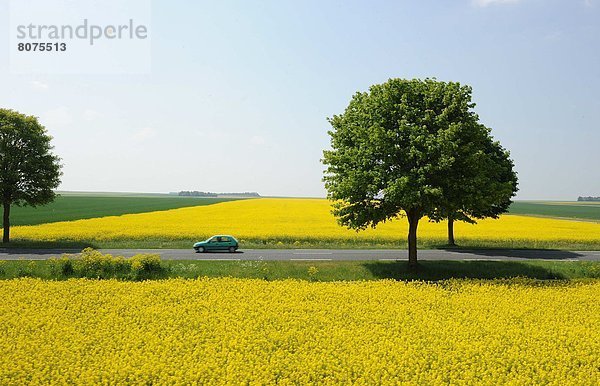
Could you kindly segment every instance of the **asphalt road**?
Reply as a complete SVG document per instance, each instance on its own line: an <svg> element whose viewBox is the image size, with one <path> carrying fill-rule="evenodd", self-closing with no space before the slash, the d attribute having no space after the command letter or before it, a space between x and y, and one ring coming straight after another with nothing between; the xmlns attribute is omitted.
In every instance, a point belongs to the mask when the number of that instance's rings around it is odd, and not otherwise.
<svg viewBox="0 0 600 386"><path fill-rule="evenodd" d="M106 249L101 252L128 257L140 253L156 253L166 260L182 259L188 260L267 260L314 261L351 260L407 260L407 250L333 250L311 249L249 249L241 250L235 253L220 252L204 253L196 253L191 249ZM503 249L493 250L419 250L418 255L419 260L487 260L494 261L547 260L580 261L600 260L600 251L570 251L548 250L517 250ZM64 253L76 254L80 250L66 249L0 249L0 260L13 260L17 259L36 260L42 260L58 256Z"/></svg>

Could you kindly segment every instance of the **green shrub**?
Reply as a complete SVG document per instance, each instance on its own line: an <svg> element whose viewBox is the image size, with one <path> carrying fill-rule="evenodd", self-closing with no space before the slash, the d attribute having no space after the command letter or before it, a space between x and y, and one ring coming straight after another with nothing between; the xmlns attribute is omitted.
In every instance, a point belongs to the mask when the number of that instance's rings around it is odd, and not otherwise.
<svg viewBox="0 0 600 386"><path fill-rule="evenodd" d="M581 267L586 271L588 272L588 277L593 278L600 278L600 264L591 261L581 262Z"/></svg>
<svg viewBox="0 0 600 386"><path fill-rule="evenodd" d="M106 278L123 276L129 274L131 269L131 265L123 256L113 256L110 254L104 254L91 248L87 248L83 250L79 259L75 260L74 270L78 276L92 278Z"/></svg>
<svg viewBox="0 0 600 386"><path fill-rule="evenodd" d="M69 277L74 275L75 271L74 272L73 260L64 255L60 258L51 258L48 260L50 272L54 277Z"/></svg>
<svg viewBox="0 0 600 386"><path fill-rule="evenodd" d="M139 280L157 278L167 272L161 264L160 256L157 254L138 254L129 259L119 256L114 256L110 254L104 254L91 248L86 248L82 252L80 257L75 259L69 259L65 257L53 260L53 274L60 274L63 276L72 276L103 279L108 278L113 278Z"/></svg>
<svg viewBox="0 0 600 386"><path fill-rule="evenodd" d="M132 277L137 280L146 279L156 277L162 274L164 270L161 264L160 256L157 254L137 254L130 258L128 261L130 265Z"/></svg>
<svg viewBox="0 0 600 386"><path fill-rule="evenodd" d="M34 261L29 261L25 266L21 266L17 269L16 276L19 277L35 277L35 273L37 265L38 264Z"/></svg>

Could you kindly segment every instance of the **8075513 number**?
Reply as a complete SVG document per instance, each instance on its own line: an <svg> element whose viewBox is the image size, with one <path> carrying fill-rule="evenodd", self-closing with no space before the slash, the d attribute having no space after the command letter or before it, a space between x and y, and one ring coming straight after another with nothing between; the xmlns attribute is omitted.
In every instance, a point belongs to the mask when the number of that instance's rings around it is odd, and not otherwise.
<svg viewBox="0 0 600 386"><path fill-rule="evenodd" d="M18 51L24 51L28 52L32 51L45 52L43 51L49 52L53 51L58 52L66 51L67 48L66 43L60 43L18 43L18 48L17 46Z"/></svg>

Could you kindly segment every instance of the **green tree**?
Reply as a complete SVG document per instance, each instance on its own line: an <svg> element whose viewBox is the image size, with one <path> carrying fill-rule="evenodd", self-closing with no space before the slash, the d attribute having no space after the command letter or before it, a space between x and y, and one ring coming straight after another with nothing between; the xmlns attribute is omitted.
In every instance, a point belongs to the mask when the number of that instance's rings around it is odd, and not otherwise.
<svg viewBox="0 0 600 386"><path fill-rule="evenodd" d="M409 265L417 265L417 232L419 220L426 215L436 219L443 214L439 208L449 208L445 190L453 184L464 183L465 177L476 172L469 170L464 177L457 176L455 172L460 165L466 165L471 169L477 168L476 158L485 152L481 148L490 138L487 129L478 123L478 117L472 110L474 105L471 101L471 88L455 82L441 82L434 79L417 80L391 79L383 84L371 86L368 92L359 92L354 95L343 114L333 116L329 121L333 129L328 132L331 138L331 150L325 150L322 162L326 165L324 180L329 199L333 200L333 213L341 224L357 231L405 215L409 223L408 240Z"/></svg>
<svg viewBox="0 0 600 386"><path fill-rule="evenodd" d="M8 109L0 109L0 193L3 209L3 243L8 243L10 239L10 209L12 205L20 206L24 205L35 206L47 204L55 198L54 190L60 184L61 168L59 158L52 153L53 148L50 143L52 138L38 121L36 117L24 115Z"/></svg>
<svg viewBox="0 0 600 386"><path fill-rule="evenodd" d="M518 190L518 181L513 162L510 158L510 153L500 145L499 141L494 141L490 134L491 130L479 123L478 138L474 137L467 143L462 143L457 151L461 155L455 159L449 174L452 178L445 179L443 189L445 203L428 216L434 221L447 220L448 230L448 245L455 245L454 228L454 221L462 221L475 224L477 219L492 218L498 218L500 214L507 212L514 196Z"/></svg>

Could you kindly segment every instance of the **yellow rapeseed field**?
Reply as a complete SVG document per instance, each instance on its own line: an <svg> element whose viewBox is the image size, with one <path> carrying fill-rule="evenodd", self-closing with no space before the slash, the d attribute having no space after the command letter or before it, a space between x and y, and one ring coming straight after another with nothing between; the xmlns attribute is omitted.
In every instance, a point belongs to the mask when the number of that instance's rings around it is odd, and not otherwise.
<svg viewBox="0 0 600 386"><path fill-rule="evenodd" d="M13 227L14 238L49 241L62 240L88 241L118 240L131 239L138 240L158 238L170 240L197 240L221 233L234 235L243 240L263 240L291 242L300 241L339 241L404 242L407 230L407 220L402 218L359 233L339 226L330 212L330 202L324 199L254 199L227 202L210 205L136 214L27 226ZM514 243L527 242L530 247L532 242L600 243L600 224L596 223L510 215L506 215L498 220L488 219L481 221L476 225L457 223L455 229L458 240L462 242L493 241ZM446 223L431 223L424 219L419 226L419 235L421 242L444 242L446 235Z"/></svg>
<svg viewBox="0 0 600 386"><path fill-rule="evenodd" d="M271 282L259 280L221 278L213 279L130 282L90 280L46 281L31 279L0 281L0 385L79 384L97 385L148 384L180 385L197 384L356 384L371 385L400 383L420 385L472 384L599 385L600 378L600 282L537 284L521 282L450 281L437 284L395 282L391 281L316 283L290 280Z"/></svg>

